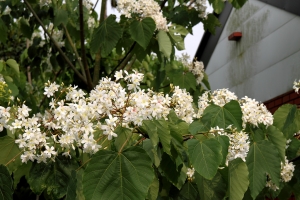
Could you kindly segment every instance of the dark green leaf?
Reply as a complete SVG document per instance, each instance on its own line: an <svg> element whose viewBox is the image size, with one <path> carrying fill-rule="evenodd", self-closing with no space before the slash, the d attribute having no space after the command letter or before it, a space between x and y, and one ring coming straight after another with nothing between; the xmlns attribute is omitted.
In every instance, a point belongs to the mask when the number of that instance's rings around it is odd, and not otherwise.
<svg viewBox="0 0 300 200"><path fill-rule="evenodd" d="M72 170L76 170L78 166L75 160L67 158L62 156L55 157L55 162L51 161L47 163L34 163L29 173L28 182L32 191L39 196L45 189L48 195L55 199L59 199L66 195L68 187L68 183L70 182Z"/></svg>
<svg viewBox="0 0 300 200"><path fill-rule="evenodd" d="M148 194L147 196L148 200L157 200L159 189L159 181L157 177L156 176L153 180L153 181L149 188Z"/></svg>
<svg viewBox="0 0 300 200"><path fill-rule="evenodd" d="M172 52L172 45L170 39L168 35L165 31L160 30L157 35L157 38L159 46L159 51L163 53L162 54L166 57L169 58Z"/></svg>
<svg viewBox="0 0 300 200"><path fill-rule="evenodd" d="M287 139L293 137L294 133L298 131L300 129L300 125L298 121L297 120L297 116L300 117L299 112L297 112L297 107L296 105L286 104L277 109L273 116L274 116L274 118L273 125L277 127L280 131L281 130Z"/></svg>
<svg viewBox="0 0 300 200"><path fill-rule="evenodd" d="M283 162L285 162L285 157L286 143L286 139L281 131L274 126L269 126L266 131L268 132L266 133L269 140L274 144L278 151L280 155L282 163Z"/></svg>
<svg viewBox="0 0 300 200"><path fill-rule="evenodd" d="M208 77L206 73L204 73L204 78L202 80L203 85L204 84L207 89L207 90L211 90L210 85L208 79Z"/></svg>
<svg viewBox="0 0 300 200"><path fill-rule="evenodd" d="M144 119L143 124L141 127L142 130L148 134L149 138L151 141L153 146L156 147L158 145L159 139L157 131L157 127L156 127L154 122L151 120L145 120Z"/></svg>
<svg viewBox="0 0 300 200"><path fill-rule="evenodd" d="M24 176L28 177L29 176L29 172L31 168L32 164L32 162L27 162L29 163L22 163L22 165L18 167L16 171L14 173L13 171L13 176L14 180L13 187L16 189L19 182L22 177Z"/></svg>
<svg viewBox="0 0 300 200"><path fill-rule="evenodd" d="M145 199L149 188L152 183L154 176L151 159L143 149L136 147L131 147L120 153L107 150L101 150L95 154L85 170L83 177L83 187L86 200L105 200L126 199L130 200L141 199Z"/></svg>
<svg viewBox="0 0 300 200"><path fill-rule="evenodd" d="M233 7L237 8L237 9L242 7L247 1L248 0L229 0L229 1L233 6Z"/></svg>
<svg viewBox="0 0 300 200"><path fill-rule="evenodd" d="M176 164L168 154L164 153L162 157L161 163L160 166L161 171L162 169L163 174L169 181L175 185L177 184L179 176L181 176L180 175L182 164L179 170L176 165Z"/></svg>
<svg viewBox="0 0 300 200"><path fill-rule="evenodd" d="M182 89L190 90L188 89L192 88L194 90L196 90L196 86L197 84L195 76L190 72L184 72L181 70L177 70L173 72L171 74L174 85L178 86Z"/></svg>
<svg viewBox="0 0 300 200"><path fill-rule="evenodd" d="M9 172L7 168L3 165L0 165L0 200L12 200L13 198L13 191L12 186L13 182Z"/></svg>
<svg viewBox="0 0 300 200"><path fill-rule="evenodd" d="M133 134L131 130L127 128L121 127L119 125L115 131L115 133L119 136L115 138L115 142L114 143L116 147L117 151L119 151L122 147L123 149L124 151L129 145L130 147L130 145L132 141L128 142L130 140L132 140L132 136ZM125 145L124 147L122 146Z"/></svg>
<svg viewBox="0 0 300 200"><path fill-rule="evenodd" d="M227 155L228 155L229 139L227 136L223 135L220 135L215 138L218 140L222 147L222 154L223 158L221 164L222 165L224 166L226 162Z"/></svg>
<svg viewBox="0 0 300 200"><path fill-rule="evenodd" d="M157 167L160 165L161 157L161 153L160 148L156 146L155 148L152 143L149 139L147 139L143 141L143 148L147 153L151 159L153 164Z"/></svg>
<svg viewBox="0 0 300 200"><path fill-rule="evenodd" d="M204 133L209 131L209 128L202 123L202 121L198 120L197 121L193 121L190 125L189 128L189 132L194 135L198 133Z"/></svg>
<svg viewBox="0 0 300 200"><path fill-rule="evenodd" d="M64 200L75 200L77 195L76 194L77 184L76 171L73 170L71 173L71 176L67 187L67 191L66 196Z"/></svg>
<svg viewBox="0 0 300 200"><path fill-rule="evenodd" d="M187 181L183 186L181 190L180 191L179 195L180 199L185 200L195 200L199 199L199 194L197 189L197 185L189 181Z"/></svg>
<svg viewBox="0 0 300 200"><path fill-rule="evenodd" d="M200 199L203 200L219 200L223 199L226 193L226 184L223 179L220 173L218 171L215 176L211 179L213 180L208 180L203 177L197 173L195 173L195 181L197 184L198 190L200 194Z"/></svg>
<svg viewBox="0 0 300 200"><path fill-rule="evenodd" d="M142 47L145 49L146 49L152 37L156 27L155 23L153 19L149 17L148 17L146 18L145 18L141 21L135 20L130 24L129 29L129 33L130 33L132 38Z"/></svg>
<svg viewBox="0 0 300 200"><path fill-rule="evenodd" d="M215 33L215 28L221 26L221 25L217 17L213 14L208 14L206 19L204 20L203 21L203 25L205 30L207 30L214 35Z"/></svg>
<svg viewBox="0 0 300 200"><path fill-rule="evenodd" d="M59 9L55 10L55 12L54 25L57 26L61 24L62 24L66 25L68 21L68 12L66 10L60 9Z"/></svg>
<svg viewBox="0 0 300 200"><path fill-rule="evenodd" d="M222 147L220 143L215 139L212 138L201 141L194 139L189 140L187 141L188 147L188 151L192 165L199 174L207 179L212 179L215 175L219 166L222 161Z"/></svg>
<svg viewBox="0 0 300 200"><path fill-rule="evenodd" d="M265 186L267 178L266 173L270 175L272 182L279 186L280 176L281 164L281 160L278 152L273 144L269 141L265 140L260 140L262 141L254 142L251 146L247 156L246 161L248 167L250 184L251 196L255 199Z"/></svg>
<svg viewBox="0 0 300 200"><path fill-rule="evenodd" d="M12 172L16 170L19 165L21 165L21 161L20 158L21 152L18 147L16 143L15 144L15 139L8 136L3 136L5 137L0 137L0 164L6 165L8 168L10 172Z"/></svg>
<svg viewBox="0 0 300 200"><path fill-rule="evenodd" d="M19 90L17 86L12 82L7 82L8 87L9 91L10 89L12 93L10 94L13 96L17 96L19 94Z"/></svg>
<svg viewBox="0 0 300 200"><path fill-rule="evenodd" d="M242 112L239 103L233 100L226 104L222 107L215 105L210 105L205 109L203 114L202 121L207 127L214 127L218 126L221 128L226 128L230 125L232 125L238 129L239 131L242 130Z"/></svg>
<svg viewBox="0 0 300 200"><path fill-rule="evenodd" d="M3 20L0 18L0 34L1 32L0 37L0 42L5 43L7 39L8 31L6 26Z"/></svg>
<svg viewBox="0 0 300 200"><path fill-rule="evenodd" d="M31 38L33 31L33 30L30 26L28 22L28 21L23 18L21 18L20 21L20 28L22 32L22 33L26 38L31 39Z"/></svg>
<svg viewBox="0 0 300 200"><path fill-rule="evenodd" d="M209 2L212 6L215 13L220 14L222 11L224 7L224 1L222 0L209 0Z"/></svg>
<svg viewBox="0 0 300 200"><path fill-rule="evenodd" d="M248 176L249 174L247 166L245 162L244 162L239 158L236 159L229 162L229 164L228 169L229 167L228 173L229 171L228 182L229 200L238 200L243 199L245 192L246 192L249 185L249 181Z"/></svg>
<svg viewBox="0 0 300 200"><path fill-rule="evenodd" d="M18 74L20 73L19 70L19 65L16 61L12 59L8 59L6 62L6 64L12 68L17 76L17 77L21 76Z"/></svg>
<svg viewBox="0 0 300 200"><path fill-rule="evenodd" d="M110 15L105 21L100 24L100 25L94 32L91 43L91 52L94 53L98 52L99 49L101 49L101 54L104 58L105 57L109 54L116 45L118 41L122 36L122 29L119 24L115 21L116 17L115 15Z"/></svg>

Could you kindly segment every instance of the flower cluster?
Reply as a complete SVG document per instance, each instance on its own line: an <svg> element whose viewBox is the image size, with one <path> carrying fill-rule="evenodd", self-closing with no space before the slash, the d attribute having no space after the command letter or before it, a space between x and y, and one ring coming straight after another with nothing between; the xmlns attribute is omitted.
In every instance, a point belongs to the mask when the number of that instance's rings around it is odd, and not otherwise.
<svg viewBox="0 0 300 200"><path fill-rule="evenodd" d="M297 81L296 79L293 83L293 89L294 89L296 93L298 93L300 88L300 79Z"/></svg>
<svg viewBox="0 0 300 200"><path fill-rule="evenodd" d="M245 128L247 123L249 123L255 126L258 126L258 124L263 124L267 126L272 125L273 123L273 118L272 114L268 111L264 104L260 103L254 99L252 99L248 97L247 96L240 99L238 99L236 95L228 90L229 89L219 89L212 92L210 91L206 91L203 95L199 97L198 104L198 113L194 116L197 118L201 118L202 115L206 107L213 103L214 104L222 107L227 103L228 103L232 100L237 100L240 104L243 115L242 117L243 123L243 127Z"/></svg>
<svg viewBox="0 0 300 200"><path fill-rule="evenodd" d="M166 118L172 108L178 116L190 123L194 114L192 106L192 97L186 91L175 86L172 97L154 92L149 89L147 91L140 89L140 83L143 79L143 74L139 73L135 71L130 74L126 71L117 71L115 77L128 87L124 87L119 83L107 78L102 78L97 86L88 94L77 88L71 86L64 88L54 83L46 82L44 95L51 99L48 110L43 114L29 115L31 109L24 104L13 108L1 108L1 128L5 127L11 129L17 139L15 141L23 152L21 156L22 162L27 162L28 160L46 163L49 159L53 159L60 153L66 156L71 157L78 146L85 153L95 154L102 146L101 141L106 138L110 140L118 136L115 131L118 126L121 126L133 129L136 126L141 126L143 120L159 119ZM12 111L13 115L8 111ZM10 121L10 125L6 124Z"/></svg>
<svg viewBox="0 0 300 200"><path fill-rule="evenodd" d="M118 5L117 8L120 13L124 15L128 18L131 18L133 14L135 14L139 17L142 18L151 17L155 22L157 30L161 30L168 31L167 22L166 18L162 15L161 9L159 5L156 1L152 0L122 0L118 1Z"/></svg>
<svg viewBox="0 0 300 200"><path fill-rule="evenodd" d="M48 29L49 33L51 33L52 38L58 43L59 47L61 47L65 45L63 38L63 31L59 30L55 28L54 27L53 23L51 23L48 25Z"/></svg>
<svg viewBox="0 0 300 200"><path fill-rule="evenodd" d="M211 129L209 132L212 133L219 135L224 135L228 137L229 139L229 143L228 152L225 163L228 167L228 162L237 158L241 158L245 163L250 146L249 135L242 131L237 131L235 127L234 129L231 125L225 129L225 130L221 128L217 127Z"/></svg>
<svg viewBox="0 0 300 200"><path fill-rule="evenodd" d="M195 5L195 9L199 12L198 17L202 18L206 18L207 17L206 8L207 10L206 1L208 0L196 0L195 3L196 7Z"/></svg>
<svg viewBox="0 0 300 200"><path fill-rule="evenodd" d="M280 172L281 177L281 181L284 182L288 182L292 179L294 170L295 170L295 165L291 162L288 161L286 157L285 158L285 163L281 162L281 174ZM279 187L274 184L270 178L269 177L266 183L266 186L275 191L279 189Z"/></svg>

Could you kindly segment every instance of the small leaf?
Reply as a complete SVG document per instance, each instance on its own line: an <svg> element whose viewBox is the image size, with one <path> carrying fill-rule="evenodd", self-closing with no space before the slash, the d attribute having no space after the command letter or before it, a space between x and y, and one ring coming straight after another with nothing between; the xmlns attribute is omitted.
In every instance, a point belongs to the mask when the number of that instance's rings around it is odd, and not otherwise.
<svg viewBox="0 0 300 200"><path fill-rule="evenodd" d="M268 132L266 133L269 140L274 144L278 151L280 155L282 163L283 162L285 162L285 157L286 143L286 139L281 131L274 126L268 126L268 127L266 131Z"/></svg>
<svg viewBox="0 0 300 200"><path fill-rule="evenodd" d="M245 162L244 162L239 158L229 162L229 164L228 169L229 167L228 173L229 171L228 179L228 183L229 199L232 200L238 200L243 199L244 195L247 190L249 185L249 181L248 176L249 174L247 166Z"/></svg>
<svg viewBox="0 0 300 200"><path fill-rule="evenodd" d="M215 13L220 14L222 11L224 7L224 1L222 0L209 0L209 3L212 4L213 9Z"/></svg>
<svg viewBox="0 0 300 200"><path fill-rule="evenodd" d="M212 138L201 141L194 139L188 140L187 143L188 147L188 151L190 158L190 160L193 166L198 173L202 176L207 179L212 179L215 175L219 166L222 161L222 149L221 145L216 139Z"/></svg>
<svg viewBox="0 0 300 200"><path fill-rule="evenodd" d="M0 164L6 165L8 168L10 172L12 172L16 170L19 165L21 165L21 161L20 158L21 152L18 147L16 143L15 144L15 139L8 136L2 136L4 137L0 137Z"/></svg>
<svg viewBox="0 0 300 200"><path fill-rule="evenodd" d="M83 177L83 189L86 200L101 200L130 199L145 199L149 188L153 181L154 175L151 159L143 149L138 147L131 147L120 153L107 150L101 150L96 153L91 160L85 170Z"/></svg>
<svg viewBox="0 0 300 200"><path fill-rule="evenodd" d="M8 59L6 62L6 64L12 68L14 70L18 77L19 77L19 72L20 74L19 69L19 65L16 61L12 59Z"/></svg>
<svg viewBox="0 0 300 200"><path fill-rule="evenodd" d="M229 1L232 5L233 7L237 8L237 9L242 7L247 1L248 0L229 0Z"/></svg>
<svg viewBox="0 0 300 200"><path fill-rule="evenodd" d="M206 19L204 20L203 21L204 30L207 30L214 35L215 33L215 29L216 27L220 27L221 25L217 17L213 14L208 14Z"/></svg>
<svg viewBox="0 0 300 200"><path fill-rule="evenodd" d="M4 165L0 165L0 200L13 200L13 192L12 186L13 182L9 172L7 168Z"/></svg>
<svg viewBox="0 0 300 200"><path fill-rule="evenodd" d="M54 25L57 26L61 24L62 24L66 25L68 21L68 12L66 10L60 9L56 9L55 12Z"/></svg>
<svg viewBox="0 0 300 200"><path fill-rule="evenodd" d="M157 38L159 46L159 51L162 52L165 57L169 58L172 52L172 45L170 39L168 35L165 31L160 30L157 35Z"/></svg>
<svg viewBox="0 0 300 200"><path fill-rule="evenodd" d="M263 141L254 142L251 146L247 156L246 161L248 167L249 173L250 186L251 194L252 198L255 199L265 186L267 178L266 173L270 175L272 182L279 186L280 177L281 163L280 157L278 152L275 147L271 142L266 140L261 140Z"/></svg>
<svg viewBox="0 0 300 200"><path fill-rule="evenodd" d="M144 50L146 49L152 37L156 27L155 23L153 19L149 17L145 18L141 21L135 20L130 24L129 29L129 33L130 33L132 38L142 47L144 48Z"/></svg>
<svg viewBox="0 0 300 200"><path fill-rule="evenodd" d="M218 171L215 176L211 179L213 180L208 180L203 177L197 173L195 173L195 181L197 184L198 190L200 194L200 198L198 199L205 200L212 200L223 199L226 193L226 184L221 175Z"/></svg>
<svg viewBox="0 0 300 200"><path fill-rule="evenodd" d="M105 57L109 54L116 45L119 40L122 36L122 29L119 24L114 20L116 20L116 16L114 15L110 15L105 21L101 23L99 27L94 30L94 33L91 42L91 52L94 53L98 52L99 49L101 49L101 54L104 58Z"/></svg>
<svg viewBox="0 0 300 200"><path fill-rule="evenodd" d="M75 200L77 195L76 196L77 180L76 175L77 175L75 170L74 169L71 173L71 176L67 187L67 191L66 196L64 200Z"/></svg>

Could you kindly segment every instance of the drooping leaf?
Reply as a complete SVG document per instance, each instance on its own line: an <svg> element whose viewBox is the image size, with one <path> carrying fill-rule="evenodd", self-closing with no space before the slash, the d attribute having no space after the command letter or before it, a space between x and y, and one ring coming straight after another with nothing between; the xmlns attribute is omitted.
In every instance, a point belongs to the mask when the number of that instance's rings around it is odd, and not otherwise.
<svg viewBox="0 0 300 200"><path fill-rule="evenodd" d="M178 86L182 89L190 90L188 89L192 88L194 90L196 90L196 86L197 84L195 76L190 72L184 72L181 70L176 70L169 75L173 77L172 78L174 85Z"/></svg>
<svg viewBox="0 0 300 200"><path fill-rule="evenodd" d="M204 30L207 30L214 35L215 33L215 28L221 26L221 25L217 17L213 14L208 14L206 19L204 20L203 21ZM217 0L219 1L221 0Z"/></svg>
<svg viewBox="0 0 300 200"><path fill-rule="evenodd" d="M119 24L114 20L116 20L116 16L114 15L110 15L105 21L100 24L100 25L94 32L91 43L91 51L92 53L96 53L100 48L101 50L101 54L104 58L105 57L109 54L116 45L118 41L122 36L122 29Z"/></svg>
<svg viewBox="0 0 300 200"><path fill-rule="evenodd" d="M0 165L0 200L13 200L13 192L14 192L12 187L13 183L12 179L8 170L4 165Z"/></svg>
<svg viewBox="0 0 300 200"><path fill-rule="evenodd" d="M121 153L105 150L101 150L95 154L85 170L83 177L83 187L86 200L97 200L132 199L132 200L139 199L145 199L149 188L154 178L154 174L151 160L145 151L138 147L130 147Z"/></svg>
<svg viewBox="0 0 300 200"><path fill-rule="evenodd" d="M273 116L274 118L273 125L277 127L280 131L282 131L285 136L287 139L291 138L294 134L296 132L300 129L300 125L298 121L297 116L300 117L299 111L297 111L297 109L296 105L286 104L277 109Z"/></svg>
<svg viewBox="0 0 300 200"><path fill-rule="evenodd" d="M215 105L210 105L205 109L203 114L202 121L207 127L215 127L217 126L221 128L226 128L230 125L232 125L238 129L240 131L242 128L242 112L239 103L233 100L226 104L222 107Z"/></svg>
<svg viewBox="0 0 300 200"><path fill-rule="evenodd" d="M152 184L150 185L147 197L150 200L157 200L159 189L159 181L157 177L156 176L153 180Z"/></svg>
<svg viewBox="0 0 300 200"><path fill-rule="evenodd" d="M245 192L246 192L249 185L249 181L248 176L249 174L247 166L245 162L244 162L239 158L236 159L229 162L229 164L228 169L229 167L228 174L229 172L228 179L228 183L229 199L232 200L238 200L243 199Z"/></svg>
<svg viewBox="0 0 300 200"><path fill-rule="evenodd" d="M76 170L78 166L75 160L67 158L63 156L58 156L55 158L55 162L51 161L47 163L34 163L29 173L28 182L32 191L39 196L45 189L49 196L55 199L59 199L66 195L68 188L68 183L70 182L72 170Z"/></svg>
<svg viewBox="0 0 300 200"><path fill-rule="evenodd" d="M254 142L251 146L247 156L246 161L248 167L249 173L249 177L250 185L249 185L251 192L251 196L255 199L256 197L262 190L265 186L267 178L266 173L270 175L272 182L278 186L279 184L280 178L281 160L278 152L275 146L269 141L265 140L260 140L262 141Z"/></svg>
<svg viewBox="0 0 300 200"><path fill-rule="evenodd" d="M20 74L19 69L19 65L16 61L12 59L8 59L6 62L6 64L12 68L17 76L18 78L19 76L19 72Z"/></svg>
<svg viewBox="0 0 300 200"><path fill-rule="evenodd" d="M147 139L143 141L143 149L146 151L148 155L151 159L153 164L157 167L160 165L161 157L161 149L159 147L155 146L155 147L153 146L151 141L149 140L151 139Z"/></svg>
<svg viewBox="0 0 300 200"><path fill-rule="evenodd" d="M229 0L229 1L232 5L233 7L237 8L237 9L242 7L247 1L248 0Z"/></svg>
<svg viewBox="0 0 300 200"><path fill-rule="evenodd" d="M172 45L170 39L168 35L165 31L160 30L157 35L157 38L159 46L159 51L163 53L162 54L166 57L169 58L172 52Z"/></svg>
<svg viewBox="0 0 300 200"><path fill-rule="evenodd" d="M286 139L281 131L274 126L269 126L266 131L268 132L266 133L269 140L274 144L278 151L280 155L281 161L284 162L285 162L285 157L286 143Z"/></svg>
<svg viewBox="0 0 300 200"><path fill-rule="evenodd" d="M185 200L194 200L199 199L199 195L198 191L197 186L196 184L189 181L187 181L183 186L181 190L180 191L179 195L180 199Z"/></svg>
<svg viewBox="0 0 300 200"><path fill-rule="evenodd" d="M223 135L220 135L215 138L218 140L222 147L222 154L223 158L221 164L222 165L224 166L226 162L227 155L228 155L229 139L227 136Z"/></svg>
<svg viewBox="0 0 300 200"><path fill-rule="evenodd" d="M222 149L221 145L216 139L212 138L200 141L195 139L191 139L187 141L188 148L188 152L190 157L190 160L193 166L198 173L202 176L207 179L212 179L215 175L219 166L222 161Z"/></svg>
<svg viewBox="0 0 300 200"><path fill-rule="evenodd" d="M200 194L200 199L203 200L212 200L223 199L226 193L226 184L223 179L220 173L218 171L215 176L211 179L213 180L208 180L203 177L197 173L195 173L195 181L197 184L198 190Z"/></svg>
<svg viewBox="0 0 300 200"><path fill-rule="evenodd" d="M16 143L15 144L15 139L10 137L6 135L7 136L1 137L0 138L0 164L6 165L8 168L10 172L12 172L16 170L19 165L21 165L21 161L20 158L21 152L18 147Z"/></svg>
<svg viewBox="0 0 300 200"><path fill-rule="evenodd" d="M55 12L54 25L57 26L61 24L62 24L66 25L68 21L68 12L66 10L60 9L56 9Z"/></svg>
<svg viewBox="0 0 300 200"><path fill-rule="evenodd" d="M146 49L152 37L156 27L155 23L153 19L149 17L146 18L145 17L142 21L136 20L135 20L130 24L129 29L129 33L130 33L132 38L142 47L145 49Z"/></svg>
<svg viewBox="0 0 300 200"><path fill-rule="evenodd" d="M149 138L151 141L153 146L156 147L158 145L159 139L157 131L157 129L154 122L151 120L145 120L144 119L143 124L140 128L148 134Z"/></svg>
<svg viewBox="0 0 300 200"><path fill-rule="evenodd" d="M77 180L76 175L77 175L75 170L74 169L71 173L71 178L70 176L69 182L67 187L67 191L66 196L64 200L75 200L77 195L76 194L77 184Z"/></svg>
<svg viewBox="0 0 300 200"><path fill-rule="evenodd" d="M224 7L224 1L222 0L209 0L209 2L212 6L215 13L220 14L222 11Z"/></svg>

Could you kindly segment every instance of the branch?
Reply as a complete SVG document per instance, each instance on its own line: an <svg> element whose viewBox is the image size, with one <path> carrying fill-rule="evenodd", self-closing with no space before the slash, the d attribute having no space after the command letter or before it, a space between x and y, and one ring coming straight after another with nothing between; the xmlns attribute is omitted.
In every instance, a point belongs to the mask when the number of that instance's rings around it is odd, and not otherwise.
<svg viewBox="0 0 300 200"><path fill-rule="evenodd" d="M79 0L79 9L80 15L79 19L80 23L80 29L81 47L81 56L84 67L85 72L87 80L87 85L90 90L94 87L93 86L90 73L89 70L86 58L85 46L84 42L85 42L83 18L83 5L82 1L84 0Z"/></svg>
<svg viewBox="0 0 300 200"><path fill-rule="evenodd" d="M132 53L131 55L131 52L133 49L136 43L135 41L127 53L119 63L112 71L108 76L109 78L121 65L121 68L124 64L122 64L124 61L125 65L126 65L126 63L130 60L133 55Z"/></svg>
<svg viewBox="0 0 300 200"><path fill-rule="evenodd" d="M86 84L88 84L87 83L82 75L75 67L71 62L68 57L67 57L59 46L58 44L53 38L45 27L43 23L35 12L31 6L28 2L27 0L24 0L24 2L28 8L32 13L38 22L42 27L44 31L53 43L54 45L57 49L61 55L67 63L72 69L79 78Z"/></svg>
<svg viewBox="0 0 300 200"><path fill-rule="evenodd" d="M73 50L78 61L81 68L81 71L86 81L86 75L84 69L84 67L81 61L81 59L78 53L76 48L75 47L73 42L65 25L63 23L62 26L65 32L67 39L69 42Z"/></svg>

